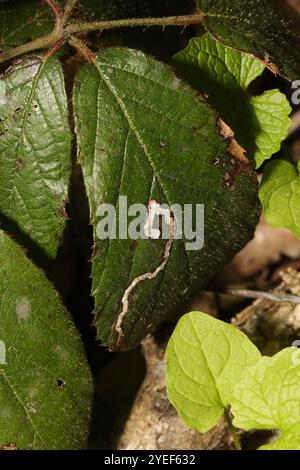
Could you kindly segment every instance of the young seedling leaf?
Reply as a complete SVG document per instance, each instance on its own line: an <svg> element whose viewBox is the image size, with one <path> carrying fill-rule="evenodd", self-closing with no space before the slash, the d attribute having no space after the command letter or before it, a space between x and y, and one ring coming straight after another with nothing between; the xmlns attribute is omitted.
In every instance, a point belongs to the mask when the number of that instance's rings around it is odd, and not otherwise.
<svg viewBox="0 0 300 470"><path fill-rule="evenodd" d="M261 60L274 72L279 73L292 79L298 79L300 75L300 64L299 60L300 50L299 21L282 0L197 0L197 4L204 15L203 25L214 37L225 45L234 49L252 54Z"/></svg>
<svg viewBox="0 0 300 470"><path fill-rule="evenodd" d="M68 313L62 305L56 292L43 273L28 260L20 247L0 230L0 381L0 449L11 444L18 449L83 449L86 445L91 407L92 391L91 378L82 343Z"/></svg>
<svg viewBox="0 0 300 470"><path fill-rule="evenodd" d="M235 389L231 411L234 416L233 425L246 430L257 429L275 429L280 430L281 436L271 444L261 447L261 449L275 450L300 450L300 390L299 386L300 374L299 356L296 348L286 348L273 357L263 357L260 361L246 369Z"/></svg>
<svg viewBox="0 0 300 470"><path fill-rule="evenodd" d="M160 322L185 298L206 281L251 238L259 212L255 177L251 166L238 145L230 136L230 131L207 104L201 95L179 80L167 66L135 50L118 48L105 50L98 54L95 64L86 66L80 71L76 79L74 94L74 105L78 148L89 202L95 241L92 276L93 280L92 292L95 299L95 322L101 342L111 348L127 348L135 345ZM127 196L127 206L138 203L148 206L150 201L171 206L175 204L192 204L195 216L196 204L204 204L205 215L203 248L200 235L197 250L187 249L186 242L193 237L187 234L185 239L143 239L134 240L126 234L121 236L118 229L116 239L100 239L97 235L97 226L101 218L97 214L98 207L105 202L117 208L115 219L117 230L119 226L119 196ZM131 223L132 217L128 219L125 211L125 222Z"/></svg>
<svg viewBox="0 0 300 470"><path fill-rule="evenodd" d="M263 95L251 97L247 90L252 81L262 73L265 67L262 62L252 56L232 49L223 45L207 33L202 38L193 38L185 49L174 56L172 62L180 74L195 87L206 92L209 96L209 101L218 111L227 124L232 128L238 141L246 150L249 158L254 159L257 167L279 150L282 142L287 136L290 123L289 115L291 112L291 108L284 94L277 90L266 91Z"/></svg>
<svg viewBox="0 0 300 470"><path fill-rule="evenodd" d="M257 363L261 356L259 351L249 339L241 331L229 324L223 322L201 312L193 312L182 317L175 329L167 348L167 390L169 399L176 409L185 423L190 427L201 432L206 432L216 425L226 409L231 403L234 388L246 366Z"/></svg>
<svg viewBox="0 0 300 470"><path fill-rule="evenodd" d="M300 162L297 169L293 164L283 160L277 160L267 164L264 169L263 176L259 192L260 197L263 207L266 220L272 225L276 227L283 227L292 231L296 237L300 238L300 179L299 175L300 169Z"/></svg>
<svg viewBox="0 0 300 470"><path fill-rule="evenodd" d="M10 230L10 223L16 226L49 256L55 256L57 248L60 243L65 224L65 205L68 195L68 188L71 166L71 132L69 127L67 103L62 67L58 59L52 57L46 60L36 57L23 59L14 64L0 79L0 221L6 220L5 227Z"/></svg>
<svg viewBox="0 0 300 470"><path fill-rule="evenodd" d="M251 98L250 103L253 108L253 128L256 129L255 135L256 133L255 143L256 147L254 155L257 169L267 160L280 150L282 141L288 136L288 131L291 121L289 117L292 110L287 99L283 93L275 89L276 90L265 91L262 95L253 97Z"/></svg>

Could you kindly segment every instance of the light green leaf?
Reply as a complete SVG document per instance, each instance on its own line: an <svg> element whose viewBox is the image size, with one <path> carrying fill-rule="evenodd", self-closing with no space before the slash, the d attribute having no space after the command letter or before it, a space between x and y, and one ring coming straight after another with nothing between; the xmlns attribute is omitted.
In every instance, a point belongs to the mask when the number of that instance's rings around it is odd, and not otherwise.
<svg viewBox="0 0 300 470"><path fill-rule="evenodd" d="M289 9L283 0L209 0L197 0L197 4L204 15L203 25L214 37L229 47L252 54L265 62L268 67L274 72L278 71L294 80L300 77L300 65L299 61L300 49L299 22L297 15Z"/></svg>
<svg viewBox="0 0 300 470"><path fill-rule="evenodd" d="M168 397L186 424L190 427L201 432L206 432L216 425L231 401L235 385L246 367L257 362L261 357L260 353L251 341L241 331L229 324L223 322L203 313L193 312L181 318L169 342L167 349L167 387Z"/></svg>
<svg viewBox="0 0 300 470"><path fill-rule="evenodd" d="M233 424L237 427L247 430L256 429L276 429L281 431L281 437L275 442L261 449L294 450L300 450L300 390L299 386L300 378L300 367L297 348L287 348L270 358L265 356L256 364L246 369L235 389L232 404L231 411L234 416Z"/></svg>
<svg viewBox="0 0 300 470"><path fill-rule="evenodd" d="M40 58L27 58L15 63L0 79L1 86L0 117L0 220L7 219L5 227L10 230L9 223L17 224L19 230L23 232L50 256L54 256L61 240L66 218L64 211L68 193L68 188L71 166L71 132L69 127L67 103L62 68L58 59L52 57L46 61Z"/></svg>
<svg viewBox="0 0 300 470"><path fill-rule="evenodd" d="M260 447L259 450L300 450L300 423L297 423L288 430L288 431L281 434L279 439L275 439L272 443Z"/></svg>
<svg viewBox="0 0 300 470"><path fill-rule="evenodd" d="M240 52L225 46L221 43L213 38L208 32L201 37L192 38L187 47L178 53L173 57L172 62L185 77L199 87L209 88L211 92L214 90L217 95L224 95L222 88L227 90L230 93L234 93L240 89L246 90L253 80L262 74L265 68L264 64L252 56ZM217 89L214 89L214 85L217 85Z"/></svg>
<svg viewBox="0 0 300 470"><path fill-rule="evenodd" d="M76 79L74 94L74 106L79 157L82 166L94 229L95 247L93 259L93 283L92 292L95 299L95 321L101 341L111 348L126 348L134 346L188 296L204 283L251 238L259 211L257 203L255 177L249 163L232 143L220 135L223 125L216 114L199 94L178 79L167 66L137 51L119 48L105 50L98 54L96 64L83 67ZM185 240L172 240L170 254L166 256L167 240L134 240L128 239L99 240L95 231L100 219L97 215L97 209L101 203L109 203L118 208L119 195L127 196L128 207L138 202L148 206L150 200L172 205L196 204L205 204L204 248L186 252ZM156 272L150 279L144 276ZM144 280L136 282L140 275Z"/></svg>
<svg viewBox="0 0 300 470"><path fill-rule="evenodd" d="M18 449L83 449L86 445L91 408L92 390L91 378L82 343L68 313L63 307L56 292L43 273L28 260L20 247L0 230L0 399L0 447L13 443Z"/></svg>
<svg viewBox="0 0 300 470"><path fill-rule="evenodd" d="M276 227L283 227L292 231L296 237L300 238L300 179L299 175L300 169L300 161L298 164L298 171L295 166L288 162L283 160L276 160L276 161L268 163L264 169L263 176L259 192L260 197L263 207L266 220L272 225Z"/></svg>
<svg viewBox="0 0 300 470"><path fill-rule="evenodd" d="M271 90L265 92L259 96L252 97L250 102L253 108L257 127L258 128L255 143L257 148L255 151L254 158L258 169L264 162L280 150L282 141L287 137L289 128L291 121L289 117L292 110L286 97L278 90Z"/></svg>
<svg viewBox="0 0 300 470"><path fill-rule="evenodd" d="M238 141L247 151L248 157L255 160L257 168L279 150L282 142L287 136L290 123L289 115L291 112L291 108L284 94L277 90L267 91L262 96L251 97L246 88L262 73L265 67L258 59L225 46L212 38L208 33L201 38L192 39L186 49L175 55L172 62L180 74L200 90L206 92L209 96L209 101L218 111L227 124L232 128Z"/></svg>

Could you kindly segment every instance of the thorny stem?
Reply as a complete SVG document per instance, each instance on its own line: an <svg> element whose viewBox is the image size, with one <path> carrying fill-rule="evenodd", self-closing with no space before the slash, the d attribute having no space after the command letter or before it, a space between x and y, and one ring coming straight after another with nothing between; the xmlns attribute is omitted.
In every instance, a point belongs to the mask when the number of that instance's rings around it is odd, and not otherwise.
<svg viewBox="0 0 300 470"><path fill-rule="evenodd" d="M76 5L77 1L78 0L68 0L68 1L65 7L63 16L65 22L68 19L70 15L73 11Z"/></svg>
<svg viewBox="0 0 300 470"><path fill-rule="evenodd" d="M256 299L264 299L272 301L277 303L280 302L288 302L294 304L300 304L300 296L291 295L287 294L273 294L268 292L248 290L246 289L233 289L227 288L223 290L223 294L224 293L235 296Z"/></svg>
<svg viewBox="0 0 300 470"><path fill-rule="evenodd" d="M88 62L93 63L96 61L96 57L94 53L87 47L83 41L74 36L70 36L69 41L68 39L69 44L78 50L79 52Z"/></svg>
<svg viewBox="0 0 300 470"><path fill-rule="evenodd" d="M78 23L73 23L65 24L68 18L76 4L76 0L69 0L63 13L54 0L44 0L53 12L56 19L56 23L53 31L49 34L23 45L14 48L0 54L0 64L8 60L29 52L41 49L51 48L57 44L67 41L72 45L78 44L75 47L80 50L80 46L77 39L73 35L77 33L96 31L102 31L112 29L128 27L133 27L142 26L140 27L160 26L164 27L169 26L188 26L194 24L201 24L204 16L201 12L191 15L175 16L159 18L146 18L124 19L112 21L106 21Z"/></svg>
<svg viewBox="0 0 300 470"><path fill-rule="evenodd" d="M226 409L225 408L224 413L225 420L229 428L231 435L233 439L236 450L242 450L241 447L241 445L238 437L236 431L235 427L233 426L229 411Z"/></svg>
<svg viewBox="0 0 300 470"><path fill-rule="evenodd" d="M203 19L203 15L199 13L192 15L175 16L158 18L145 18L125 19L110 21L104 21L85 23L72 23L67 26L67 31L71 33L75 33L97 31L102 31L110 29L122 28L127 27L136 27L140 26L144 27L157 26L186 26L194 24L200 24Z"/></svg>

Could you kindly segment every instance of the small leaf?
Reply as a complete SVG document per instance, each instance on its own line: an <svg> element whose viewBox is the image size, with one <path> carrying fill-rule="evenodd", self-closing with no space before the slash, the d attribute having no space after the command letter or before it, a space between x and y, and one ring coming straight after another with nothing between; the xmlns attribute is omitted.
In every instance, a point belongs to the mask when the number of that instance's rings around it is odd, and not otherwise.
<svg viewBox="0 0 300 470"><path fill-rule="evenodd" d="M261 166L264 162L280 150L282 141L287 137L289 128L291 121L289 117L292 110L285 95L278 90L272 90L264 92L261 96L251 97L251 104L254 110L257 128L259 128L255 141L257 148L254 156L257 168Z"/></svg>
<svg viewBox="0 0 300 470"><path fill-rule="evenodd" d="M191 40L187 48L175 55L172 62L181 75L199 89L205 91L209 96L209 101L218 111L227 124L232 128L238 141L247 151L248 157L255 160L257 168L279 150L282 142L287 136L290 123L289 115L291 112L291 108L284 94L277 90L267 91L261 96L251 97L247 91L248 85L263 72L264 66L261 62L253 57L225 46L212 38L208 33L201 38L195 38Z"/></svg>
<svg viewBox="0 0 300 470"><path fill-rule="evenodd" d="M262 449L293 450L300 450L300 429L299 425L300 417L300 390L299 386L300 376L300 365L298 360L295 361L296 348L288 348L281 351L273 357L263 357L260 361L246 369L235 389L231 410L234 416L233 424L237 427L247 430L256 429L275 429L280 430L281 434L280 438L272 444L262 447Z"/></svg>
<svg viewBox="0 0 300 470"><path fill-rule="evenodd" d="M181 318L169 342L167 349L167 386L168 396L171 402L177 410L185 423L191 428L201 432L206 432L216 425L231 401L235 385L246 367L257 362L261 356L254 344L240 331L231 325L223 322L203 313L193 312Z"/></svg>
<svg viewBox="0 0 300 470"><path fill-rule="evenodd" d="M0 449L6 445L13 444L19 449L83 449L86 445L91 408L92 386L90 374L81 340L68 314L61 304L58 295L43 273L28 260L19 246L0 230L0 338L1 344L0 385Z"/></svg>
<svg viewBox="0 0 300 470"><path fill-rule="evenodd" d="M204 26L214 37L225 45L237 50L247 52L264 61L266 65L274 72L278 71L283 75L293 79L298 79L300 75L300 64L299 60L300 52L299 20L287 7L282 0L210 0L197 0L197 4L204 14Z"/></svg>
<svg viewBox="0 0 300 470"><path fill-rule="evenodd" d="M296 237L300 238L300 179L299 175L300 169L300 163L298 163L298 171L295 166L288 162L283 160L277 160L267 164L264 169L263 176L259 192L260 197L263 207L266 220L273 226L286 228L292 231Z"/></svg>
<svg viewBox="0 0 300 470"><path fill-rule="evenodd" d="M86 65L75 79L74 104L78 148L89 202L95 242L93 261L93 283L92 292L95 299L95 322L100 340L111 349L133 347L159 323L184 299L202 285L252 237L259 211L257 202L255 177L252 169L239 146L230 138L224 140L224 125L200 95L178 79L167 66L137 51L119 48L105 50L98 54L95 65ZM204 236L205 240L203 249L187 251L184 239L172 241L169 254L165 259L167 240L140 240L125 239L99 240L96 233L98 221L97 208L104 203L111 204L119 210L118 201L120 196L127 196L128 207L137 202L147 206L151 200L171 206L176 203L183 208L185 204L192 204L195 211L196 204L205 204ZM142 282L136 282L141 276L156 273ZM120 218L116 215L117 226Z"/></svg>
<svg viewBox="0 0 300 470"><path fill-rule="evenodd" d="M1 78L0 123L0 219L7 218L29 237L50 256L55 256L57 248L60 243L65 224L65 205L68 195L68 188L71 166L71 132L69 127L67 102L62 68L59 60L53 57L47 60L39 58L27 58L16 63Z"/></svg>

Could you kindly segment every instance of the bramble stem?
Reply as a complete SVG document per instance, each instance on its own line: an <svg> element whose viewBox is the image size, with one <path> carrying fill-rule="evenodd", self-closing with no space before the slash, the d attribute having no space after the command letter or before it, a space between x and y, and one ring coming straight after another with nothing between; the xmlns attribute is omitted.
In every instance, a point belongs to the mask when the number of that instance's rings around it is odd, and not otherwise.
<svg viewBox="0 0 300 470"><path fill-rule="evenodd" d="M111 29L142 26L146 27L155 26L188 26L194 24L201 24L204 15L200 12L192 15L174 16L159 18L146 18L124 19L112 21L106 21L79 23L71 23L64 25L67 18L76 4L76 0L69 0L63 13L54 0L44 0L52 10L56 19L56 23L53 32L35 40L7 51L0 54L0 64L8 60L29 52L41 49L50 48L61 41L63 43L63 39L69 41L71 45L75 43L73 34L85 32L110 30ZM68 40L72 35L72 41Z"/></svg>
<svg viewBox="0 0 300 470"><path fill-rule="evenodd" d="M56 31L52 33L44 36L35 40L9 50L0 54L0 64L8 60L19 56L26 53L31 52L35 50L48 48L53 46L59 40L61 36L57 35Z"/></svg>
<svg viewBox="0 0 300 470"><path fill-rule="evenodd" d="M76 6L77 0L68 0L68 1L65 7L64 12L64 20L66 20L70 15L75 7Z"/></svg>
<svg viewBox="0 0 300 470"><path fill-rule="evenodd" d="M242 450L241 447L241 445L238 436L237 436L235 427L233 426L231 418L229 413L227 409L224 410L224 415L225 419L230 431L231 435L233 439L236 450Z"/></svg>
<svg viewBox="0 0 300 470"><path fill-rule="evenodd" d="M137 27L164 26L162 27L171 26L186 26L194 24L201 24L203 18L203 14L199 13L191 15L176 16L157 18L143 18L125 19L109 21L99 21L87 23L72 23L67 26L66 29L71 34L83 32L100 31L119 28L132 27Z"/></svg>
<svg viewBox="0 0 300 470"><path fill-rule="evenodd" d="M60 19L62 14L62 12L60 6L53 0L44 0L47 5L49 6L53 13L56 19Z"/></svg>

